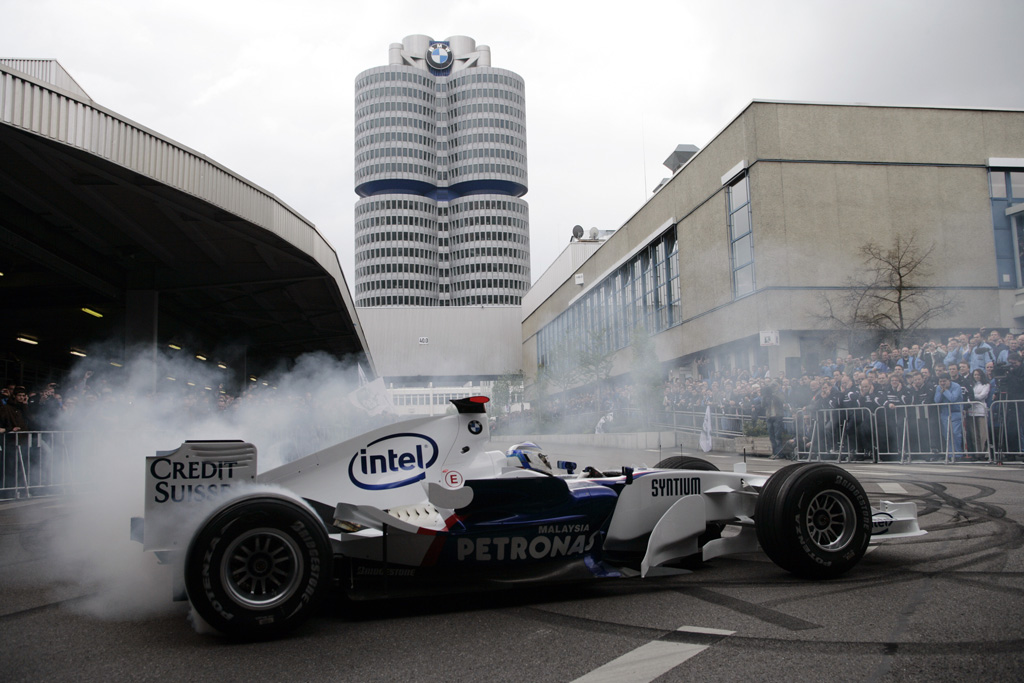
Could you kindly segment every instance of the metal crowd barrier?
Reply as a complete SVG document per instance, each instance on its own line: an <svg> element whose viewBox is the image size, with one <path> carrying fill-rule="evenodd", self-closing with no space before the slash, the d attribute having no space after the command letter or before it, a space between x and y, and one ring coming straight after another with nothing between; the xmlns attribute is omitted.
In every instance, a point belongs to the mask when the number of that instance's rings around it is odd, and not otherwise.
<svg viewBox="0 0 1024 683"><path fill-rule="evenodd" d="M989 440L995 461L1000 462L1008 460L1024 460L1024 400L1010 400L1002 399L993 401L989 410Z"/></svg>
<svg viewBox="0 0 1024 683"><path fill-rule="evenodd" d="M78 432L38 431L18 431L0 434L0 498L25 498L40 495L50 495L70 493L83 482L80 459L76 457L78 449Z"/></svg>
<svg viewBox="0 0 1024 683"><path fill-rule="evenodd" d="M803 461L822 460L852 461L857 460L876 460L875 416L869 408L854 408L804 410L798 411L795 416L794 447L795 459Z"/></svg>
<svg viewBox="0 0 1024 683"><path fill-rule="evenodd" d="M796 460L806 461L829 460L844 462L857 461L910 463L915 462L1000 462L1010 460L1024 460L1024 400L996 400L989 406L985 417L980 420L969 414L974 401L876 408L845 408L818 410L800 410L784 420L784 430L794 442L792 449ZM712 435L729 437L743 435L745 425L764 417L711 412ZM659 413L657 422L678 431L701 432L703 427L705 412L688 411Z"/></svg>
<svg viewBox="0 0 1024 683"><path fill-rule="evenodd" d="M965 401L956 403L927 404L915 406L899 406L892 409L880 408L876 411L880 456L883 452L887 459L903 462L926 461L956 462L967 459L973 461L991 461L990 441L988 435L992 433L988 414L979 420L969 413L978 402Z"/></svg>
<svg viewBox="0 0 1024 683"><path fill-rule="evenodd" d="M1024 401L996 401L981 419L971 415L971 409L977 402L966 401L955 403L928 404L877 408L873 411L867 408L846 408L797 412L796 455L798 460L823 460L889 462L907 463L925 461L959 462L963 461L984 462L1021 457L1024 429Z"/></svg>

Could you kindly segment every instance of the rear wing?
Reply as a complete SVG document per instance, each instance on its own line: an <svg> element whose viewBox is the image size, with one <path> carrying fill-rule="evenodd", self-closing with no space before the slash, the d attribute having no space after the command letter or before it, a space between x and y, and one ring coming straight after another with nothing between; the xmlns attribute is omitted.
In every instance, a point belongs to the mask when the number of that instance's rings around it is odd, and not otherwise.
<svg viewBox="0 0 1024 683"><path fill-rule="evenodd" d="M142 542L145 550L184 550L190 541L192 530L187 521L198 504L215 503L243 484L256 481L257 471L257 453L255 445L238 440L234 441L186 441L177 450L159 452L146 458L145 510L145 530L133 520L133 537Z"/></svg>

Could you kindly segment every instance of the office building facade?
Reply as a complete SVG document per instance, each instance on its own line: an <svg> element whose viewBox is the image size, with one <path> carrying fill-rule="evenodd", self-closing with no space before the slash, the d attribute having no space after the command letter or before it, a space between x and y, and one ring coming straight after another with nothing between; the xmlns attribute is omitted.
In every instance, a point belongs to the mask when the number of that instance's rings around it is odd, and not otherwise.
<svg viewBox="0 0 1024 683"><path fill-rule="evenodd" d="M517 306L530 284L529 217L525 195L528 187L524 81L519 75L490 65L490 49L463 35L439 40L416 34L390 46L388 65L368 69L357 76L355 106L355 190L359 197L355 209L355 299L359 307Z"/></svg>
<svg viewBox="0 0 1024 683"><path fill-rule="evenodd" d="M756 368L791 377L817 372L820 361L849 353L866 354L866 348L853 348L856 339L823 318L826 301L841 302L867 268L862 249L869 243L889 249L895 237L914 238L927 260L914 289L924 295L904 310L909 320L948 295L958 304L927 319L905 342L945 341L948 334L982 328L1024 333L1024 111L962 108L896 107L753 101L701 150L691 156L657 192L583 263L537 301L531 292L523 324L523 369L532 384L543 370L571 364L575 350L589 342L616 361L611 376L629 380L634 332L643 328L666 372L692 376Z"/></svg>

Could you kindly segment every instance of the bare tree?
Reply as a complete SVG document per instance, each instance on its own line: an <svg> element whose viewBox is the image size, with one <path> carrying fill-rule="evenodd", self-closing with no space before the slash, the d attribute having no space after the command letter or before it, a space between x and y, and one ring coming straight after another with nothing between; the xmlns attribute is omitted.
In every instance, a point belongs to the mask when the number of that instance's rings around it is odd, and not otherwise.
<svg viewBox="0 0 1024 683"><path fill-rule="evenodd" d="M580 369L577 361L576 352L571 348L568 340L563 340L552 348L548 354L545 362L538 367L538 383L545 387L554 387L561 395L578 384L580 376Z"/></svg>
<svg viewBox="0 0 1024 683"><path fill-rule="evenodd" d="M895 235L888 246L870 240L860 247L859 252L864 266L856 276L850 278L841 294L821 294L822 308L814 317L832 327L854 335L867 335L887 340L897 347L932 320L958 310L960 300L946 290L928 286L932 276L930 258L935 248L934 242L924 247L916 231L906 235Z"/></svg>
<svg viewBox="0 0 1024 683"><path fill-rule="evenodd" d="M500 415L510 412L513 404L521 403L523 391L524 376L521 370L507 370L494 383L490 399L493 404L493 414Z"/></svg>

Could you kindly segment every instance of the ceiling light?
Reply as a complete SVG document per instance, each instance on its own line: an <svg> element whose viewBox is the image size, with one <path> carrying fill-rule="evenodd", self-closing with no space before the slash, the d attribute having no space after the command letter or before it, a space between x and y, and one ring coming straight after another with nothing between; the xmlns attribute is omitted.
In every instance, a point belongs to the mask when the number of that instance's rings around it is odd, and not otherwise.
<svg viewBox="0 0 1024 683"><path fill-rule="evenodd" d="M123 364L115 361L110 361L109 365L116 367L123 367Z"/></svg>
<svg viewBox="0 0 1024 683"><path fill-rule="evenodd" d="M28 337L20 336L15 338L17 339L15 340L25 343L33 345L38 345L38 340Z"/></svg>
<svg viewBox="0 0 1024 683"><path fill-rule="evenodd" d="M84 307L80 310L94 317L98 318L102 318L103 314L87 307Z"/></svg>
<svg viewBox="0 0 1024 683"><path fill-rule="evenodd" d="M175 350L181 350L180 346L173 343L168 343L168 347Z"/></svg>
<svg viewBox="0 0 1024 683"><path fill-rule="evenodd" d="M87 355L85 352L78 349L71 349L69 354L76 356L85 358Z"/></svg>
<svg viewBox="0 0 1024 683"><path fill-rule="evenodd" d="M201 354L196 354L196 356L195 356L198 360L205 361L208 359L203 355Z"/></svg>
<svg viewBox="0 0 1024 683"><path fill-rule="evenodd" d="M221 369L227 369L227 366L223 363L217 363L217 367Z"/></svg>

